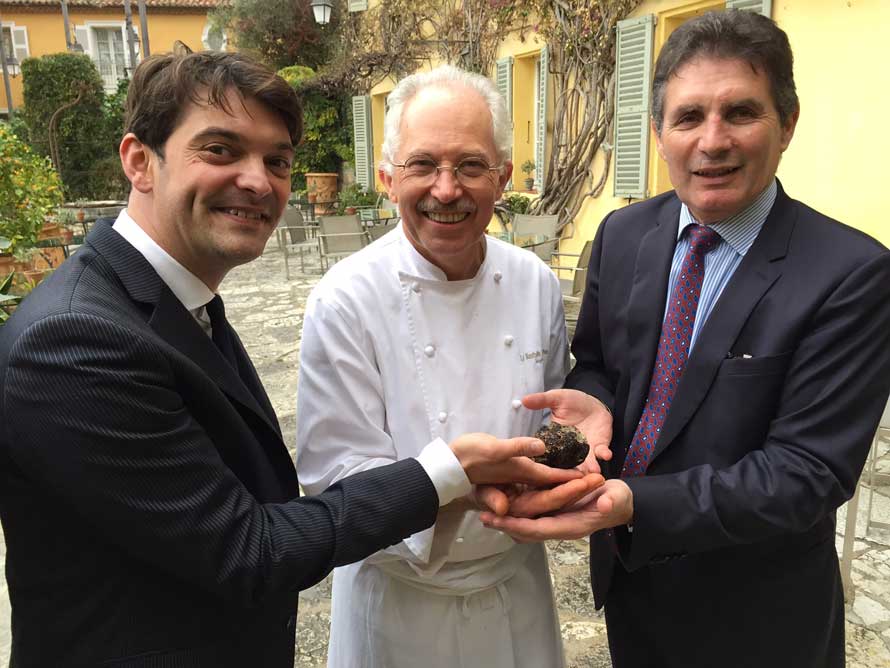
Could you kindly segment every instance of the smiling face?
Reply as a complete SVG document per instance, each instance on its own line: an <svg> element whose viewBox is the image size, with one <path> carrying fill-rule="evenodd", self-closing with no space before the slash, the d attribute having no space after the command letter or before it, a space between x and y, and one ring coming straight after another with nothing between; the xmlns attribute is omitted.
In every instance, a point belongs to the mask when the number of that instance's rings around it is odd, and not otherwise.
<svg viewBox="0 0 890 668"><path fill-rule="evenodd" d="M469 187L456 179L453 171L442 169L431 183L412 175L411 171L396 167L393 174L380 173L392 201L397 202L406 236L421 255L444 271L450 281L474 277L484 258L484 232L492 217L494 206L511 174L512 164L507 162L501 172L490 172ZM401 119L399 148L395 163L413 162L430 163L454 168L462 163L495 167L500 163L494 141L491 112L481 95L472 89L458 86L430 86L423 89L405 105Z"/></svg>
<svg viewBox="0 0 890 668"><path fill-rule="evenodd" d="M744 61L699 57L682 66L668 82L665 91L664 116L661 134L656 136L658 152L668 165L670 178L679 198L687 205L698 222L708 224L720 221L743 210L767 187L774 177L782 154L791 141L799 112L795 112L783 125L773 101L767 76Z"/></svg>
<svg viewBox="0 0 890 668"><path fill-rule="evenodd" d="M218 107L191 104L164 145L162 158L145 146L141 146L147 157L142 181L133 181L134 189L142 191L142 199L136 197L134 218L162 248L214 290L228 271L259 256L282 213L290 191L290 169L293 151L287 127L278 114L253 98L243 99L232 89L226 94L231 114Z"/></svg>

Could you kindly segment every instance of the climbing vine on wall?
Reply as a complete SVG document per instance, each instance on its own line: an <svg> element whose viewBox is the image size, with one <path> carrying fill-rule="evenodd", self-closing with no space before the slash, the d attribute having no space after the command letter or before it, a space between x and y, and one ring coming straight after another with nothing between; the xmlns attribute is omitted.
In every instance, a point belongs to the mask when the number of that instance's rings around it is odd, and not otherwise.
<svg viewBox="0 0 890 668"><path fill-rule="evenodd" d="M537 32L549 46L549 67L553 98L551 145L547 158L543 195L532 203L530 212L534 214L558 214L561 228L572 222L587 198L599 196L604 188L611 163L614 114L616 27L618 21L624 19L640 4L640 0L601 0L594 2L569 2L565 0L517 0L518 10L525 12L530 24L523 28L524 33ZM596 154L601 151L603 160L595 161Z"/></svg>

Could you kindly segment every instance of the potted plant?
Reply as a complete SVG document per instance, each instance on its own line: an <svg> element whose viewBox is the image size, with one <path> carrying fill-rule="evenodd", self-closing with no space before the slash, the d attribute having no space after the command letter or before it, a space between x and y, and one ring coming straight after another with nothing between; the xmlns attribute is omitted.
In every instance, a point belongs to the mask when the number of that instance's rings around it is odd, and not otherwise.
<svg viewBox="0 0 890 668"><path fill-rule="evenodd" d="M521 171L527 175L524 181L525 189L530 191L534 189L535 178L532 175L536 168L536 163L530 159L524 162L521 166Z"/></svg>
<svg viewBox="0 0 890 668"><path fill-rule="evenodd" d="M2 258L0 274L5 276L11 270L21 270L22 253L36 246L47 218L62 202L62 189L60 180L49 159L37 155L4 125L0 123L0 162L4 167L0 172L0 254Z"/></svg>
<svg viewBox="0 0 890 668"><path fill-rule="evenodd" d="M338 215L343 215L344 213L348 215L355 214L359 208L367 208L376 206L378 195L375 191L365 191L358 183L354 183L340 190L337 199L337 211Z"/></svg>

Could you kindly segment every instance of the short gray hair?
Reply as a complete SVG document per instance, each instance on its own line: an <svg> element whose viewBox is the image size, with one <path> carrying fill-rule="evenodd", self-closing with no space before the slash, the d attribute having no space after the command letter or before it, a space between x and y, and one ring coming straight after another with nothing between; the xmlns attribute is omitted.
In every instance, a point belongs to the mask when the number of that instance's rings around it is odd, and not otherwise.
<svg viewBox="0 0 890 668"><path fill-rule="evenodd" d="M659 136L664 118L664 104L665 90L669 81L685 64L698 57L746 61L752 68L765 72L770 85L770 91L783 126L799 107L793 75L793 56L787 34L768 18L753 11L734 10L710 11L683 24L673 32L666 42L657 60L653 79L652 116Z"/></svg>
<svg viewBox="0 0 890 668"><path fill-rule="evenodd" d="M462 86L478 92L486 103L491 113L494 141L500 162L509 160L512 141L511 122L505 99L491 80L481 75L463 70L450 65L444 65L427 72L413 74L401 80L389 95L387 101L387 110L385 116L381 166L387 173L392 174L392 165L399 147L401 121L405 106L424 89L430 87L448 88L455 86Z"/></svg>

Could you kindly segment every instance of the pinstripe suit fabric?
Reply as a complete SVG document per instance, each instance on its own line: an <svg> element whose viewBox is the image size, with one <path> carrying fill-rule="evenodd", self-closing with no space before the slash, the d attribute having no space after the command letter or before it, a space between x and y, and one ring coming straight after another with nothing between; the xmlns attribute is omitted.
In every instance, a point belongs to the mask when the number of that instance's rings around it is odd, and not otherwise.
<svg viewBox="0 0 890 668"><path fill-rule="evenodd" d="M355 561L432 524L439 504L433 485L415 459L359 474L314 497L299 499L297 478L266 394L237 336L231 331L240 361L235 371L138 252L107 225L98 225L83 248L31 294L0 334L0 511L7 542L7 576L12 607L13 666L36 666L292 666L297 592L321 580L333 567Z"/></svg>

